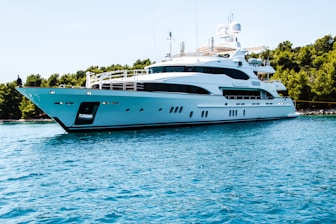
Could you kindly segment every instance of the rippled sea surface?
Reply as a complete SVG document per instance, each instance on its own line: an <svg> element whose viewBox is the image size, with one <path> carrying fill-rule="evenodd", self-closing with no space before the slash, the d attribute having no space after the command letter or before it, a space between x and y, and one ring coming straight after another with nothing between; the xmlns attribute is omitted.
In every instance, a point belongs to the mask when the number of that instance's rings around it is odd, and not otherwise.
<svg viewBox="0 0 336 224"><path fill-rule="evenodd" d="M68 134L55 123L43 124L26 123L20 124L0 124L1 151L0 156L0 223L195 223L336 223L336 116L314 116L287 120L205 126L93 133Z"/></svg>

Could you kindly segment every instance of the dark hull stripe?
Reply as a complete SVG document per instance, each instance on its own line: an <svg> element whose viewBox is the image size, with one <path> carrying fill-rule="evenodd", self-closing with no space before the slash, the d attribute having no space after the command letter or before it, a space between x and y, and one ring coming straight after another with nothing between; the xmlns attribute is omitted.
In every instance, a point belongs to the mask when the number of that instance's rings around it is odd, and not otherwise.
<svg viewBox="0 0 336 224"><path fill-rule="evenodd" d="M87 132L117 130L137 129L148 128L170 127L179 126L188 126L203 125L218 124L229 123L246 122L259 121L276 120L289 118L291 117L271 117L267 118L263 118L247 119L225 120L210 121L188 122L184 122L164 123L160 123L142 124L122 125L100 126L86 126L66 127L58 118L54 118L66 131L70 133L73 132Z"/></svg>

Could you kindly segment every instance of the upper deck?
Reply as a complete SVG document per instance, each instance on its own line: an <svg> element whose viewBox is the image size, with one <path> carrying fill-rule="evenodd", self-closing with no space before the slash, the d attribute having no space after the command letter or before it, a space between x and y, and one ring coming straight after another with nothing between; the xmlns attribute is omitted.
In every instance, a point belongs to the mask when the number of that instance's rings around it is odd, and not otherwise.
<svg viewBox="0 0 336 224"><path fill-rule="evenodd" d="M148 66L142 70L126 70L106 72L97 74L88 73L87 76L86 88L97 88L101 89L105 86L109 86L113 89L127 90L131 89L135 90L140 87L139 83L149 81L158 82L179 76L189 76L195 74L208 74L225 75L233 80L239 80L258 79L258 74L271 74L275 72L273 68L267 63L259 59L252 58L247 61L246 62L245 55L246 50L240 49L232 52L228 52L226 57L217 55L207 56L186 56L174 57L168 60L153 64Z"/></svg>

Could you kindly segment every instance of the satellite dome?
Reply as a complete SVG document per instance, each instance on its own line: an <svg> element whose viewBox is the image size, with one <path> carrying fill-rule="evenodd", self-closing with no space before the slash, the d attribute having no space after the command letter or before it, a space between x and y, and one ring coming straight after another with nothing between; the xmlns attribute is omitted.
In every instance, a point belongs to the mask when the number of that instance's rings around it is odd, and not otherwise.
<svg viewBox="0 0 336 224"><path fill-rule="evenodd" d="M233 22L230 24L230 28L231 34L236 34L240 33L241 29L241 24L237 22Z"/></svg>

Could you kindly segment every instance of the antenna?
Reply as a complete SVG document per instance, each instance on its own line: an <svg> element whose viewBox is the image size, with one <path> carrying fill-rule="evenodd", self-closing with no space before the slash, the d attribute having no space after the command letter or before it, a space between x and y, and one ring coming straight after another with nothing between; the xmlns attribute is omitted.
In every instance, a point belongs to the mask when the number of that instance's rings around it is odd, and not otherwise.
<svg viewBox="0 0 336 224"><path fill-rule="evenodd" d="M233 20L234 15L230 10L230 14L228 18L229 23L231 23Z"/></svg>
<svg viewBox="0 0 336 224"><path fill-rule="evenodd" d="M185 43L183 42L181 42L180 47L180 56L184 56L185 54Z"/></svg>
<svg viewBox="0 0 336 224"><path fill-rule="evenodd" d="M172 32L169 32L169 37L166 39L169 41L170 49L169 47L169 52L166 56L166 57L171 58L172 58L172 43L173 39L172 36Z"/></svg>
<svg viewBox="0 0 336 224"><path fill-rule="evenodd" d="M214 37L211 37L209 40L210 51L213 53L214 51Z"/></svg>
<svg viewBox="0 0 336 224"><path fill-rule="evenodd" d="M196 25L195 23L196 27L196 51L197 61L198 59L198 50L197 52L198 46L198 7L197 0L195 0L195 6L196 16L195 14L196 18Z"/></svg>

